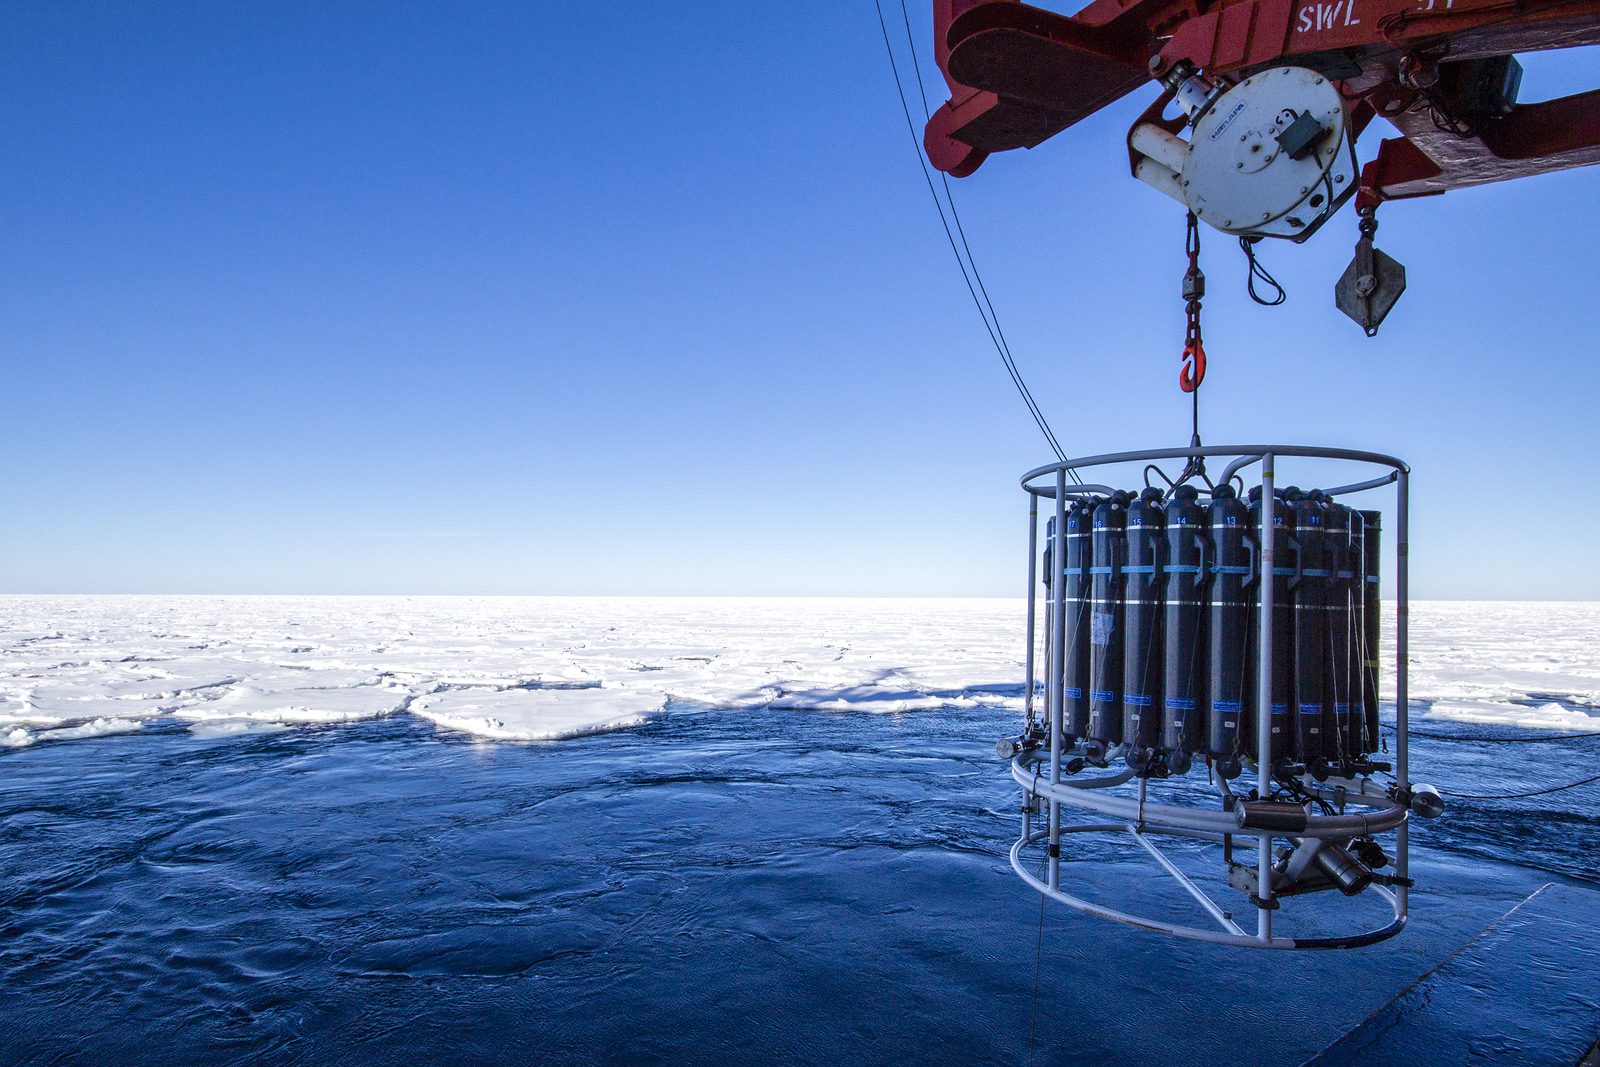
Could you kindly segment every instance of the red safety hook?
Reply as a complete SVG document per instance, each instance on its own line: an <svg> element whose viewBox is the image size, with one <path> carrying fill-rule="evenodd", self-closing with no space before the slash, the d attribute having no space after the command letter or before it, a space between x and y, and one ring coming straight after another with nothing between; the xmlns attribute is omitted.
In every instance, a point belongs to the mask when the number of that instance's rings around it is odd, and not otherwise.
<svg viewBox="0 0 1600 1067"><path fill-rule="evenodd" d="M1203 347L1198 340L1194 340L1184 350L1182 357L1184 364L1180 372L1179 381L1181 390L1186 393L1193 393L1203 381L1206 373L1206 359Z"/></svg>

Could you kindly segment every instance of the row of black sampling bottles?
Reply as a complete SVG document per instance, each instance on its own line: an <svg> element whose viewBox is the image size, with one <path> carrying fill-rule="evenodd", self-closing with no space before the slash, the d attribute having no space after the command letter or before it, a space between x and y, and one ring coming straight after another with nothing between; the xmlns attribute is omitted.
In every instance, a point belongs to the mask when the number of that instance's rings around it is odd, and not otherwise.
<svg viewBox="0 0 1600 1067"><path fill-rule="evenodd" d="M1272 522L1273 574L1262 577L1261 489L1253 488L1246 503L1229 485L1216 486L1204 505L1195 486L1184 483L1168 494L1156 489L1074 499L1066 504L1065 559L1060 571L1064 604L1062 653L1050 672L1062 698L1064 734L1080 741L1097 763L1113 745L1126 744L1125 761L1142 775L1182 774L1201 753L1225 779L1239 775L1242 758L1256 759L1259 692L1260 599L1263 580L1273 582L1272 677L1269 705L1272 765L1281 773L1351 774L1379 749L1378 681L1380 512L1347 508L1320 491L1277 490ZM1051 548L1046 548L1044 575L1053 598ZM1047 545L1055 545L1053 517Z"/></svg>

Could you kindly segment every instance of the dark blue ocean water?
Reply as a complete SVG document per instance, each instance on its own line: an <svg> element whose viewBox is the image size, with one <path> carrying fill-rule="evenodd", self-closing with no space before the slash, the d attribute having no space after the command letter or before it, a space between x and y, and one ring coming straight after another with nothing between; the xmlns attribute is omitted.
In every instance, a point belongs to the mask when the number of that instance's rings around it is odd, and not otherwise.
<svg viewBox="0 0 1600 1067"><path fill-rule="evenodd" d="M0 1062L11 1064L257 1063L262 1064L1029 1063L1050 1064L1301 1063L1547 880L1600 881L1595 787L1526 801L1456 803L1448 817L1415 830L1413 924L1395 940L1363 951L1267 954L1172 941L1046 906L1024 888L1005 863L1019 801L992 741L1016 728L1016 715L987 708L896 715L677 709L647 728L545 744L479 743L409 718L204 742L174 728L0 753ZM1500 746L1415 742L1417 777L1487 793L1582 777L1600 753L1595 742ZM1112 887L1141 884L1146 867L1116 857L1106 866L1070 865Z"/></svg>

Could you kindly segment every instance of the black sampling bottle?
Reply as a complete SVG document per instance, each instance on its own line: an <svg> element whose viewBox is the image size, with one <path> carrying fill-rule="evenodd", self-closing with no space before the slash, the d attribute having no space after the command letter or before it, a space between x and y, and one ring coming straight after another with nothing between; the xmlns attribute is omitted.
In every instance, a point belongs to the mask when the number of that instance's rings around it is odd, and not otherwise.
<svg viewBox="0 0 1600 1067"><path fill-rule="evenodd" d="M1250 491L1250 522L1256 548L1252 569L1248 634L1249 661L1247 706L1251 719L1250 731L1244 740L1244 750L1254 758L1258 747L1254 717L1265 704L1272 746L1267 758L1272 764L1291 759L1294 749L1291 708L1294 691L1294 610L1291 584L1295 571L1295 554L1292 546L1293 514L1280 493L1275 493L1270 541L1264 541L1261 526L1261 495L1259 485ZM1260 599L1264 582L1273 584L1272 660L1271 692L1263 699L1260 693ZM1268 543L1272 548L1274 562L1271 574L1263 573L1262 547Z"/></svg>
<svg viewBox="0 0 1600 1067"><path fill-rule="evenodd" d="M1205 747L1224 779L1239 775L1241 739L1253 744L1254 729L1246 703L1250 689L1249 675L1254 659L1249 643L1253 572L1257 555L1249 510L1236 496L1232 486L1222 485L1214 489L1207 517L1207 539L1209 566L1206 623L1206 687L1201 708L1205 738Z"/></svg>
<svg viewBox="0 0 1600 1067"><path fill-rule="evenodd" d="M1163 567L1163 703L1161 748L1169 773L1181 774L1189 770L1191 753L1207 747L1204 707L1208 683L1206 625L1209 608L1207 600L1210 576L1206 569L1210 558L1208 511L1197 503L1198 493L1193 485L1179 485L1165 509L1165 553Z"/></svg>
<svg viewBox="0 0 1600 1067"><path fill-rule="evenodd" d="M1122 569L1124 638L1122 695L1123 739L1128 745L1127 764L1144 774L1150 770L1161 741L1163 668L1161 559L1165 545L1165 524L1161 490L1147 487L1138 497L1130 501L1125 512L1125 549Z"/></svg>
<svg viewBox="0 0 1600 1067"><path fill-rule="evenodd" d="M1294 697L1290 707L1297 758L1319 780L1328 777L1327 755L1335 750L1330 738L1325 736L1331 701L1328 691L1327 649L1329 555L1324 534L1324 506L1310 494L1290 487L1284 495L1294 521L1293 541L1297 563L1291 583L1294 606Z"/></svg>
<svg viewBox="0 0 1600 1067"><path fill-rule="evenodd" d="M1099 751L1122 741L1121 689L1123 682L1123 577L1121 570L1125 553L1125 514L1130 495L1123 491L1118 491L1095 507L1092 515L1090 578L1090 689L1088 738Z"/></svg>

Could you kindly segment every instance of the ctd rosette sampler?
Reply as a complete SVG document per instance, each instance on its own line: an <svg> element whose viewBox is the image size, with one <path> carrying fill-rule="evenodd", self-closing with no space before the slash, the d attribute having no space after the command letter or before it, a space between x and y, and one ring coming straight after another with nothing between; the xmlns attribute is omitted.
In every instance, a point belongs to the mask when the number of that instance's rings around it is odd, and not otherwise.
<svg viewBox="0 0 1600 1067"><path fill-rule="evenodd" d="M1026 728L998 744L1026 798L1011 866L1034 890L1085 913L1173 936L1241 947L1280 949L1353 948L1398 934L1407 922L1408 818L1443 813L1437 790L1410 782L1406 679L1408 466L1380 453L1313 446L1193 446L1070 459L1036 469L1021 479L1029 500L1029 570ZM1116 840L1137 846L1213 923L1191 926L1159 892L1146 905L1096 892L1092 873ZM1393 485L1395 619L1386 634L1379 592L1384 514L1346 504L1345 497ZM1276 466L1286 458L1328 471L1331 461L1376 467L1383 473L1327 489L1279 488ZM1086 468L1144 464L1145 487L1133 492L1075 481ZM1392 762L1379 713L1379 678L1388 642L1397 699ZM1314 932L1287 936L1273 924L1290 901ZM1064 874L1088 873L1088 885L1069 892ZM1355 897L1376 917L1331 905ZM1175 479L1156 466L1165 459L1186 463ZM1228 462L1215 483L1206 474L1206 460ZM1178 856L1155 839L1185 841Z"/></svg>

